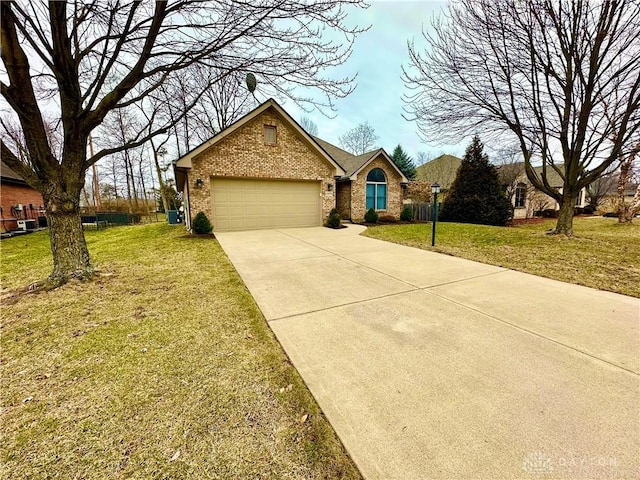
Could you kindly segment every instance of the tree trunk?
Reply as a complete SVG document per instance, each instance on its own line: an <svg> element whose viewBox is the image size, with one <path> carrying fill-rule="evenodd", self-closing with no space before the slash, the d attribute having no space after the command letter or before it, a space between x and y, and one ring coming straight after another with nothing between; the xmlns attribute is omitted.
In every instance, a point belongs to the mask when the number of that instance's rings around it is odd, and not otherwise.
<svg viewBox="0 0 640 480"><path fill-rule="evenodd" d="M139 167L139 171L142 193L143 191L143 200L144 206L147 216L150 216L151 212L150 212L148 195L147 194L146 186L144 180L144 176L142 166L143 168L143 160L142 157L138 165Z"/></svg>
<svg viewBox="0 0 640 480"><path fill-rule="evenodd" d="M115 161L112 164L112 177L113 181L114 193L116 204L117 204L118 197L117 178L117 171Z"/></svg>
<svg viewBox="0 0 640 480"><path fill-rule="evenodd" d="M53 256L54 269L47 281L47 286L53 288L57 287L74 278L84 280L92 277L94 272L93 268L90 263L90 259L82 228L79 206L80 191L75 194L61 193L54 198L45 198L46 212L49 230L51 249Z"/></svg>
<svg viewBox="0 0 640 480"><path fill-rule="evenodd" d="M163 206L164 212L167 213L169 208L168 202L166 196L165 188L165 184L162 175L162 171L160 166L157 152L154 147L153 151L154 155L154 161L157 175L159 183L159 189Z"/></svg>
<svg viewBox="0 0 640 480"><path fill-rule="evenodd" d="M129 171L129 163L127 158L126 157L126 150L125 152L125 156L124 161L126 176L127 191L128 203L128 212L129 214L133 213L132 194L131 185L131 181Z"/></svg>
<svg viewBox="0 0 640 480"><path fill-rule="evenodd" d="M138 198L138 193L136 185L133 163L131 159L127 153L127 161L131 176L131 180L132 190L135 207L135 213L139 213L140 211L139 203Z"/></svg>
<svg viewBox="0 0 640 480"><path fill-rule="evenodd" d="M631 224L635 216L640 210L640 183L637 187L635 194L633 198L629 204L626 203L623 193L621 200L620 198L621 206L619 209L619 216L618 222L621 223Z"/></svg>
<svg viewBox="0 0 640 480"><path fill-rule="evenodd" d="M629 174L634 156L629 156L629 158L623 159L620 163L620 175L618 178L618 185L617 189L618 195L618 223L631 223L633 219L633 215L629 210L629 206L625 200L624 195L627 188L627 183L629 180Z"/></svg>
<svg viewBox="0 0 640 480"><path fill-rule="evenodd" d="M565 235L568 237L573 237L573 219L575 211L575 206L577 199L577 194L573 194L569 193L563 196L555 229L549 233L556 235L561 234Z"/></svg>

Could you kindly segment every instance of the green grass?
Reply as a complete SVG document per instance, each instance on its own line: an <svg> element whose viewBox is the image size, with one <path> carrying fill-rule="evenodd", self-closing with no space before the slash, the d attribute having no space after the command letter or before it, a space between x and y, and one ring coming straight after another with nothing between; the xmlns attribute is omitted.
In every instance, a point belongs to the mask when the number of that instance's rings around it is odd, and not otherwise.
<svg viewBox="0 0 640 480"><path fill-rule="evenodd" d="M567 282L633 296L640 297L640 225L617 225L617 219L599 218L575 218L574 223L574 238L569 239L563 236L551 236L544 233L554 226L555 221L511 227L498 227L438 222L435 251ZM388 241L431 250L431 224L380 225L366 230L363 235Z"/></svg>
<svg viewBox="0 0 640 480"><path fill-rule="evenodd" d="M87 243L99 275L93 282L69 284L53 291L11 298L7 290L46 277L51 268L46 231L1 241L1 273L3 292L1 337L2 407L0 459L2 478L31 479L60 478L68 479L297 478L360 478L359 474L303 382L270 331L259 309L215 239L185 238L182 227L154 224L87 232Z"/></svg>

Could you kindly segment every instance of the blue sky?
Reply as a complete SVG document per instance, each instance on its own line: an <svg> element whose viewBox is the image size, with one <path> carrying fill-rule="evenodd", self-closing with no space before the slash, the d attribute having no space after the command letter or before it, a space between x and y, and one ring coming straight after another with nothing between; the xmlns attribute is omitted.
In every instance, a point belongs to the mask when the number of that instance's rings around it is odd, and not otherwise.
<svg viewBox="0 0 640 480"><path fill-rule="evenodd" d="M421 27L429 28L432 17L446 8L447 1L425 0L421 1L371 1L368 10L352 9L347 18L348 24L362 26L371 25L370 29L357 38L352 55L348 61L334 72L336 77L357 74L357 88L348 98L336 100L336 118L329 119L319 112L304 113L289 101L284 105L288 112L298 120L305 114L317 124L320 137L339 146L338 136L366 120L371 124L379 137L379 144L390 153L398 143L413 157L421 150L434 157L444 153L463 156L466 138L456 145L442 145L436 142L424 144L418 137L415 123L406 121L402 116L403 106L402 96L406 89L401 78L401 66L408 64L407 40L415 40L416 45L424 45Z"/></svg>

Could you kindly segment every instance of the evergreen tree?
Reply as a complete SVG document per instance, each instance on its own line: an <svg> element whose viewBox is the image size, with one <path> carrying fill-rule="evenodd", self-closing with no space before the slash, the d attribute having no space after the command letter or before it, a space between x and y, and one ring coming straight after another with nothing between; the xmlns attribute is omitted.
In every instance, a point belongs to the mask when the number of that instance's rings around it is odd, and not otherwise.
<svg viewBox="0 0 640 480"><path fill-rule="evenodd" d="M402 149L401 145L397 145L393 152L392 157L393 160L396 165L403 173L408 180L414 180L416 175L416 168L413 159Z"/></svg>
<svg viewBox="0 0 640 480"><path fill-rule="evenodd" d="M487 155L483 153L483 145L477 136L475 136L467 149L454 181L448 193L439 217L441 221L504 226L511 217L512 213L511 205L500 184L498 174L494 166L489 163Z"/></svg>
<svg viewBox="0 0 640 480"><path fill-rule="evenodd" d="M204 212L199 212L195 217L193 223L193 229L196 234L208 234L212 232L213 228L208 218Z"/></svg>

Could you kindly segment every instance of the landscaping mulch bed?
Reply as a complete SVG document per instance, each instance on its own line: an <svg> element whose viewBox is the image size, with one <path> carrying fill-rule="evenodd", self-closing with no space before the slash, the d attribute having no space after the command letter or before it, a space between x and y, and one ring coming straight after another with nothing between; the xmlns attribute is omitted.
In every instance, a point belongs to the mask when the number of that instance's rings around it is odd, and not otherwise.
<svg viewBox="0 0 640 480"><path fill-rule="evenodd" d="M542 223L547 219L540 217L536 217L534 218L516 219L512 219L508 224L507 226L514 226L525 225L538 224Z"/></svg>
<svg viewBox="0 0 640 480"><path fill-rule="evenodd" d="M198 234L192 233L190 234L186 234L181 237L184 238L197 238L210 239L214 239L216 238L214 233L204 234Z"/></svg>

